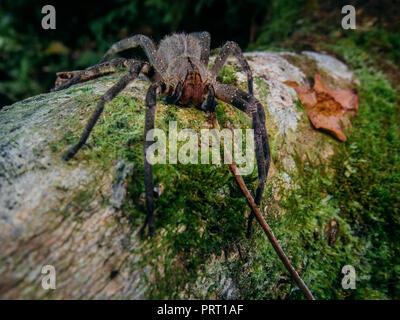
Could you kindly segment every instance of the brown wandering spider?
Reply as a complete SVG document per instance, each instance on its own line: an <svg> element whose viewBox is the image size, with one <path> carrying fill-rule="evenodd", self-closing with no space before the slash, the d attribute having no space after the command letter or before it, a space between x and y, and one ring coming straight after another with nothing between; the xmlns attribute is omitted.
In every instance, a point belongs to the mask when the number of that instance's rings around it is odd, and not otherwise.
<svg viewBox="0 0 400 320"><path fill-rule="evenodd" d="M214 112L216 108L215 98L230 104L248 114L252 119L259 184L255 196L255 203L259 207L265 185L266 179L270 164L270 152L268 139L265 126L265 115L263 107L253 95L253 85L252 72L237 43L229 41L223 46L210 70L208 66L210 51L210 35L207 31L187 34L175 34L165 37L160 43L157 50L150 37L142 35L135 35L115 43L109 49L98 64L81 71L70 73L60 73L59 76L63 74L74 75L71 79L63 83L56 83L55 90L61 90L69 87L74 84L99 77L116 71L121 67L126 67L130 70L112 87L103 95L87 124L77 144L64 154L64 159L68 161L73 157L86 142L105 106L131 82L135 80L142 71L152 82L147 92L146 99L145 134L154 127L157 94L164 95L167 103L182 106L193 106L207 112ZM248 93L232 86L220 83L216 79L229 55L233 55L247 75ZM153 181L152 166L144 156L144 173L147 215L146 223L148 224L150 236L154 231L154 218ZM131 59L119 58L107 61L109 57L121 51L140 46L150 62L144 62ZM251 228L254 212L249 215L247 233L251 235ZM151 141L144 141L144 155L151 144Z"/></svg>
<svg viewBox="0 0 400 320"><path fill-rule="evenodd" d="M131 82L135 80L142 71L152 82L146 94L145 138L150 130L154 128L157 94L165 96L166 103L181 106L194 106L206 112L211 112L215 114L216 105L215 98L219 99L230 104L251 116L253 129L259 182L254 200L250 195L241 176L237 174L234 163L229 165L252 210L248 220L247 235L251 234L252 221L255 215L275 250L291 275L308 299L314 299L313 295L293 267L277 241L258 208L262 197L271 160L269 144L265 126L265 115L263 107L258 100L253 97L253 83L251 70L240 48L235 42L229 41L222 47L211 68L207 68L210 51L210 36L208 32L201 32L188 34L174 34L163 39L157 49L149 37L142 35L136 35L113 44L98 64L81 71L58 73L55 90L62 90L74 84L99 77L116 71L121 67L126 67L130 70L112 87L103 95L88 122L77 144L64 154L64 159L68 161L74 156L85 143L102 112L105 106ZM237 60L247 76L248 88L248 93L240 90L235 87L217 82L217 77L229 55L233 55ZM146 222L151 236L154 232L154 214L153 183L152 166L146 159L147 150L152 141L144 140L144 172L147 214ZM144 62L131 59L119 58L107 61L111 55L140 45L147 55L149 62ZM215 117L213 122L218 125Z"/></svg>

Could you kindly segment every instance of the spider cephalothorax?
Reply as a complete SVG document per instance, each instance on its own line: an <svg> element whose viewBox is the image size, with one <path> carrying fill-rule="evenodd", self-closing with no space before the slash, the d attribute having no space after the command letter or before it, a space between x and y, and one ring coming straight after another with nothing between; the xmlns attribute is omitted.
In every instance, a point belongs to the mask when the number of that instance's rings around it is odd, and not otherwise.
<svg viewBox="0 0 400 320"><path fill-rule="evenodd" d="M151 39L143 35L136 35L122 40L112 45L99 63L82 71L72 73L72 78L67 81L58 81L55 90L64 89L76 83L95 78L116 71L121 67L126 67L130 70L111 88L102 97L87 124L77 144L65 153L64 159L69 160L76 154L86 141L104 108L108 103L142 72L150 79L152 83L147 91L146 102L145 135L154 127L157 93L165 96L167 103L188 106L192 105L204 111L214 111L216 107L215 98L230 104L251 116L254 133L255 150L258 169L259 183L255 197L255 202L258 206L261 200L270 163L270 153L268 139L265 127L265 118L264 109L257 99L253 97L252 72L238 45L230 40L221 49L212 66L208 68L210 49L210 36L208 32L187 34L175 34L165 37L160 43L157 49ZM217 77L230 54L234 56L247 76L248 86L248 92L242 91L235 87L218 82ZM151 235L154 230L154 219L153 184L152 167L144 156L144 175L145 181L146 203L148 213L146 221ZM148 62L119 58L108 61L111 55L140 45L148 57ZM144 141L144 155L146 152L152 141ZM248 233L250 233L253 213L249 216Z"/></svg>

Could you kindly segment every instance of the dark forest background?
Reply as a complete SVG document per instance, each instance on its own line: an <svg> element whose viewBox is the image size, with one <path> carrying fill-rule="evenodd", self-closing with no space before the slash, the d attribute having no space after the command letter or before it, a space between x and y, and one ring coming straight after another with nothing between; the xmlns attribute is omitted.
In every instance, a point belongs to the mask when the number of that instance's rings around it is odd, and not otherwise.
<svg viewBox="0 0 400 320"><path fill-rule="evenodd" d="M63 1L0 0L0 106L49 90L53 86L56 72L84 68L97 62L102 55L113 42L133 34L142 33L150 36L157 41L170 32L208 30L212 35L212 48L219 47L227 40L237 41L245 50L260 48L266 49L289 48L293 50L314 49L318 40L333 36L342 37L356 34L358 43L377 50L376 54L389 54L396 64L400 64L400 42L398 33L400 22L400 0L347 1L293 0L201 0L197 1L183 0L164 0ZM346 32L341 29L341 6L352 3L357 10L357 32ZM56 9L56 30L43 30L41 26L42 15L41 8L46 4L53 4ZM141 55L140 50L132 50L129 54Z"/></svg>

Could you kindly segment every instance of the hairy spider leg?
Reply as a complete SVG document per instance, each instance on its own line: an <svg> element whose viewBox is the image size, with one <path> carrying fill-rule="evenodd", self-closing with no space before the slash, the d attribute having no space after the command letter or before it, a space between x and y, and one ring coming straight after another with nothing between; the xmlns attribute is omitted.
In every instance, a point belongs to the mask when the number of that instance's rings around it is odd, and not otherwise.
<svg viewBox="0 0 400 320"><path fill-rule="evenodd" d="M183 83L180 79L177 84L172 94L166 96L165 100L167 104L177 104L181 98L182 96Z"/></svg>
<svg viewBox="0 0 400 320"><path fill-rule="evenodd" d="M260 102L253 97L249 97L250 103L257 106L258 117L261 124L260 127L261 127L262 141L264 155L265 167L265 175L264 186L258 188L256 192L255 203L259 206L261 202L262 197L265 185L265 181L268 174L269 169L271 160L270 147L265 125L265 113L263 107ZM249 215L248 219L247 238L252 234L252 222L254 218L254 214L253 212Z"/></svg>
<svg viewBox="0 0 400 320"><path fill-rule="evenodd" d="M253 93L253 83L252 72L242 52L242 51L237 43L232 41L229 41L224 44L215 60L214 64L211 69L211 72L215 80L218 75L230 54L232 54L237 60L244 72L246 73L248 85L248 90L251 96Z"/></svg>
<svg viewBox="0 0 400 320"><path fill-rule="evenodd" d="M157 89L163 90L166 86L161 82L156 82L151 85L148 90L146 96L146 111L145 120L144 143L143 147L144 163L144 176L145 190L146 200L147 214L146 223L148 224L149 232L150 236L153 236L155 227L154 220L154 197L153 192L154 188L153 183L153 176L152 165L148 161L146 156L148 148L153 142L153 132L148 132L154 128L156 107Z"/></svg>
<svg viewBox="0 0 400 320"><path fill-rule="evenodd" d="M210 36L209 32L205 31L203 32L196 32L190 33L190 36L192 36L200 40L201 50L201 56L200 61L207 67L209 59L210 51L211 36Z"/></svg>
<svg viewBox="0 0 400 320"><path fill-rule="evenodd" d="M75 84L83 82L97 78L117 71L121 68L129 68L139 61L132 59L121 58L117 58L106 62L97 64L87 68L87 69L81 71L65 83L55 87L55 88L50 91L59 91L67 88Z"/></svg>
<svg viewBox="0 0 400 320"><path fill-rule="evenodd" d="M236 88L225 84L217 83L215 90L217 98L232 105L252 117L252 127L254 131L254 138L256 158L257 163L259 184L256 191L255 202L258 207L261 202L262 196L265 186L266 180L270 165L271 158L268 138L265 126L265 114L261 103L251 95ZM254 211L249 216L248 221L247 236L250 237L252 230L252 221L254 217Z"/></svg>
<svg viewBox="0 0 400 320"><path fill-rule="evenodd" d="M155 68L157 72L162 78L166 78L166 67L164 61L159 57L158 57L155 45L149 37L139 34L119 41L113 44L102 58L99 63L82 71L67 82L53 89L52 91L56 91L68 88L72 85L81 82L96 78L106 74L114 72L121 67L128 67L133 64L136 60L122 58L116 59L106 62L111 56L119 52L133 48L140 45L148 57L151 66Z"/></svg>
<svg viewBox="0 0 400 320"><path fill-rule="evenodd" d="M131 82L137 78L144 64L140 62L136 62L130 69L128 73L122 77L119 81L104 94L97 105L96 109L95 109L87 123L85 128L77 144L67 151L63 156L64 160L68 161L76 154L85 143L99 118L106 104L107 104L127 86Z"/></svg>
<svg viewBox="0 0 400 320"><path fill-rule="evenodd" d="M215 112L217 104L216 105L215 98L215 91L213 86L212 85L208 85L207 87L208 91L206 97L203 102L198 108L201 110L209 112Z"/></svg>
<svg viewBox="0 0 400 320"><path fill-rule="evenodd" d="M123 39L115 43L111 46L103 57L99 62L104 62L111 56L117 53L139 46L143 49L150 63L156 70L161 76L165 81L166 77L166 71L167 69L164 61L158 56L156 48L152 40L148 37L144 35L139 34L128 38Z"/></svg>

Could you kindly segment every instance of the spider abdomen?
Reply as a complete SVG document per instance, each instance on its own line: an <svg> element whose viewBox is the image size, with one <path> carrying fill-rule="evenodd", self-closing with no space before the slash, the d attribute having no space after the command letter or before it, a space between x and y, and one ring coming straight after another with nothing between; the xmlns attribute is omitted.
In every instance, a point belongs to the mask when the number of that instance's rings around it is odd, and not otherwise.
<svg viewBox="0 0 400 320"><path fill-rule="evenodd" d="M200 60L201 52L201 47L198 39L186 34L174 34L164 38L159 45L158 54L162 57L165 62L167 66L171 65L177 57L182 57L188 56L197 58L197 60Z"/></svg>

